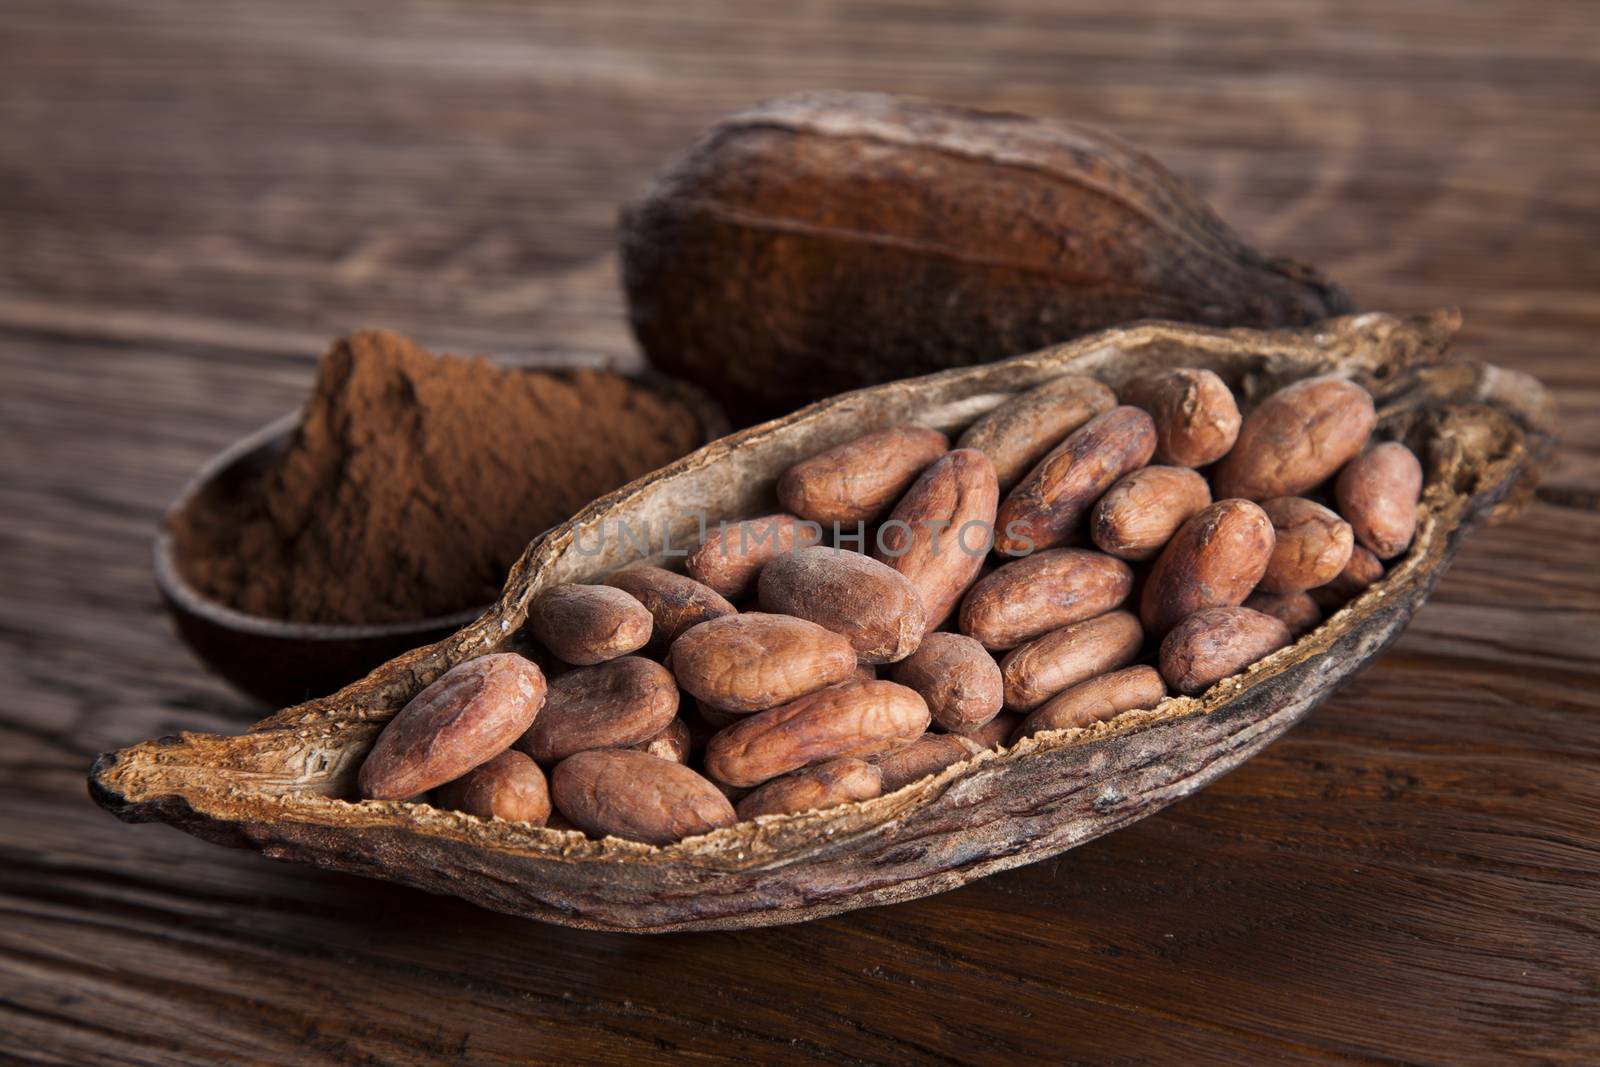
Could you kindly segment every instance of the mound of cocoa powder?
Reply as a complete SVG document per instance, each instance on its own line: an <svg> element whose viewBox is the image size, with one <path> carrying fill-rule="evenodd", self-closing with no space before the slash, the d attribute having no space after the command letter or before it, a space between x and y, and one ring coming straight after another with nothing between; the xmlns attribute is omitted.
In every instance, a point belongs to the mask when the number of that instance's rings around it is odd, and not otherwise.
<svg viewBox="0 0 1600 1067"><path fill-rule="evenodd" d="M337 342L322 360L317 381L293 440L253 493L200 496L171 524L184 577L196 588L246 613L296 621L341 623L406 621L475 608L494 600L510 566L532 538L606 492L691 451L703 438L699 418L684 402L619 375L600 371L501 370L481 359L434 356L392 331L363 331Z"/></svg>

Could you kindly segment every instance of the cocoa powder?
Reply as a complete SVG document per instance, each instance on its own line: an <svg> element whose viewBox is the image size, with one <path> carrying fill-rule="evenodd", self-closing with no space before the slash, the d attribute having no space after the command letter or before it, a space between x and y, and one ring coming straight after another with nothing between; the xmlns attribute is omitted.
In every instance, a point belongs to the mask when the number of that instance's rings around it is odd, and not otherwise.
<svg viewBox="0 0 1600 1067"><path fill-rule="evenodd" d="M249 614L297 621L339 623L406 621L480 607L494 600L510 566L532 538L603 494L694 449L703 435L696 416L684 403L614 373L587 370L556 372L499 369L479 358L436 357L392 331L362 331L337 342L324 358L302 421L286 451L251 491L226 498L202 495L172 524L184 577L203 592Z"/></svg>

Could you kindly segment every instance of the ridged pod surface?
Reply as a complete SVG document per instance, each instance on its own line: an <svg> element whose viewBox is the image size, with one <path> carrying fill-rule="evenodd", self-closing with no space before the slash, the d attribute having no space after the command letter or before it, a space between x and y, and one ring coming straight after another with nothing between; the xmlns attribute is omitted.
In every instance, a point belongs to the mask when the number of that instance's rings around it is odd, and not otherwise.
<svg viewBox="0 0 1600 1067"><path fill-rule="evenodd" d="M1146 318L1262 328L1301 325L1351 310L1346 296L1312 269L1252 250L1183 183L1155 160L1101 130L1069 122L966 109L869 93L823 92L785 96L720 122L665 171L622 218L622 268L634 331L656 366L702 385L726 404L736 423L774 414L843 390L1030 351L1102 328Z"/></svg>

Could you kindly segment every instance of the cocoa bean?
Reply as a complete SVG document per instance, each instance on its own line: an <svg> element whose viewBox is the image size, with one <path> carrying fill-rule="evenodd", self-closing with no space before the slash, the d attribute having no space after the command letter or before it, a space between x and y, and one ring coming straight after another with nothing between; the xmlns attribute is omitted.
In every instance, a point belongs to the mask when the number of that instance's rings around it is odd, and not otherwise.
<svg viewBox="0 0 1600 1067"><path fill-rule="evenodd" d="M1235 674L1291 641L1288 629L1279 619L1248 608L1236 606L1204 609L1182 620L1163 640L1159 656L1161 674L1174 689L1186 695L1198 695L1220 680Z"/></svg>
<svg viewBox="0 0 1600 1067"><path fill-rule="evenodd" d="M939 772L984 750L979 744L965 737L950 733L926 733L909 744L871 757L881 773L881 787L884 794L892 793L905 786Z"/></svg>
<svg viewBox="0 0 1600 1067"><path fill-rule="evenodd" d="M517 741L517 747L541 763L555 763L581 750L635 746L656 736L673 721L679 706L678 688L669 670L643 657L627 656L596 666L574 669L552 679L545 705L529 730Z"/></svg>
<svg viewBox="0 0 1600 1067"><path fill-rule="evenodd" d="M992 650L1010 649L1045 632L1103 614L1123 603L1132 589L1133 575L1128 564L1101 553L1079 549L1053 549L1004 564L973 586L963 602L959 622L960 630Z"/></svg>
<svg viewBox="0 0 1600 1067"><path fill-rule="evenodd" d="M1322 612L1316 601L1310 593L1302 591L1283 594L1256 592L1245 600L1243 606L1274 617L1285 624L1292 638L1296 638L1316 628L1322 620Z"/></svg>
<svg viewBox="0 0 1600 1067"><path fill-rule="evenodd" d="M753 819L759 816L827 809L845 803L871 799L881 794L882 775L875 765L856 757L843 757L806 770L778 777L749 792L735 805L739 820Z"/></svg>
<svg viewBox="0 0 1600 1067"><path fill-rule="evenodd" d="M1274 533L1274 547L1258 586L1263 592L1281 594L1302 591L1326 584L1338 576L1348 562L1355 543L1350 524L1326 507L1302 497L1277 497L1263 502L1261 506L1271 521Z"/></svg>
<svg viewBox="0 0 1600 1067"><path fill-rule="evenodd" d="M679 635L690 627L713 618L736 613L732 604L710 587L686 575L652 566L634 566L607 576L603 584L620 589L639 600L651 614L653 621L652 635L648 647L653 652L662 654Z"/></svg>
<svg viewBox="0 0 1600 1067"><path fill-rule="evenodd" d="M574 665L593 665L639 650L649 641L654 623L650 613L643 604L622 590L603 585L567 584L548 588L536 597L528 609L527 624L534 637L559 659Z"/></svg>
<svg viewBox="0 0 1600 1067"><path fill-rule="evenodd" d="M1091 513L1089 528L1093 543L1103 551L1122 560L1140 561L1154 558L1184 522L1212 503L1209 485L1199 473L1185 467L1149 466L1128 474L1102 496Z"/></svg>
<svg viewBox="0 0 1600 1067"><path fill-rule="evenodd" d="M914 654L894 666L890 674L894 681L918 692L927 703L933 722L952 732L962 732L979 726L992 719L1002 710L1004 691L999 665L977 640L965 635L938 632L928 634Z"/></svg>
<svg viewBox="0 0 1600 1067"><path fill-rule="evenodd" d="M1092 377L1066 374L1005 402L972 424L959 439L956 447L980 450L991 460L1001 492L1010 490L1032 467L1069 434L1093 418L1117 406L1117 398L1110 388Z"/></svg>
<svg viewBox="0 0 1600 1067"><path fill-rule="evenodd" d="M737 819L732 805L709 780L687 767L632 749L595 749L574 754L556 765L550 780L555 807L582 830L597 837L608 835L661 846L736 823Z"/></svg>
<svg viewBox="0 0 1600 1067"><path fill-rule="evenodd" d="M746 595L753 587L760 571L770 559L798 548L818 544L822 538L822 531L817 525L788 514L772 514L722 526L710 531L700 546L686 558L685 565L689 575L725 598L737 599Z"/></svg>
<svg viewBox="0 0 1600 1067"><path fill-rule="evenodd" d="M453 667L411 699L385 726L359 770L358 785L363 798L400 801L452 781L505 751L533 722L545 700L547 687L543 673L531 661L510 652L481 656Z"/></svg>
<svg viewBox="0 0 1600 1067"><path fill-rule="evenodd" d="M1014 712L1003 711L983 725L969 729L955 732L978 745L982 750L995 749L1006 745L1016 729L1024 720L1024 716Z"/></svg>
<svg viewBox="0 0 1600 1067"><path fill-rule="evenodd" d="M550 815L551 804L545 775L535 762L521 751L508 750L439 789L439 806L485 818L494 818L544 825Z"/></svg>
<svg viewBox="0 0 1600 1067"><path fill-rule="evenodd" d="M725 711L748 713L774 707L848 677L856 667L856 652L846 638L804 619L763 613L746 613L709 620L686 631L671 646L671 662L679 685L699 700Z"/></svg>
<svg viewBox="0 0 1600 1067"><path fill-rule="evenodd" d="M631 747L657 757L681 764L687 764L691 753L692 737L688 723L681 717L676 717L654 736Z"/></svg>
<svg viewBox="0 0 1600 1067"><path fill-rule="evenodd" d="M1190 613L1211 607L1238 605L1255 588L1266 568L1273 552L1274 536L1271 522L1260 506L1242 499L1223 499L1198 512L1179 529L1157 559L1142 591L1140 617L1151 637L1160 637Z"/></svg>
<svg viewBox="0 0 1600 1067"><path fill-rule="evenodd" d="M922 734L931 720L926 704L913 690L887 681L849 681L813 692L780 706L749 716L718 733L709 741L705 757L706 772L717 781L736 786L752 786L803 767L845 756L862 756L907 744Z"/></svg>
<svg viewBox="0 0 1600 1067"><path fill-rule="evenodd" d="M1148 463L1156 444L1155 427L1149 415L1136 407L1121 406L1099 415L1067 437L1041 461L1012 489L998 509L995 549L1003 554L1020 555L1066 543L1096 500L1120 478Z"/></svg>
<svg viewBox="0 0 1600 1067"><path fill-rule="evenodd" d="M1207 369L1184 368L1136 379L1123 391L1123 402L1142 408L1153 417L1157 433L1156 460L1160 463L1189 468L1205 466L1223 457L1234 445L1241 427L1241 416L1233 393L1216 373Z"/></svg>
<svg viewBox="0 0 1600 1067"><path fill-rule="evenodd" d="M983 453L970 449L959 449L945 454L928 467L903 497L881 529L873 556L908 577L925 604L928 630L943 624L978 574L992 543L999 491L992 465Z"/></svg>
<svg viewBox="0 0 1600 1067"><path fill-rule="evenodd" d="M1361 386L1337 376L1321 376L1301 380L1270 395L1245 418L1233 449L1220 461L1212 480L1216 498L1236 497L1254 500L1300 495L1326 480L1364 447L1377 420L1372 398Z"/></svg>
<svg viewBox="0 0 1600 1067"><path fill-rule="evenodd" d="M792 513L827 527L835 523L852 525L877 519L887 512L922 471L949 448L948 438L935 430L903 426L868 434L820 453L789 467L778 480L777 492L780 503Z"/></svg>
<svg viewBox="0 0 1600 1067"><path fill-rule="evenodd" d="M869 663L887 663L905 658L919 645L928 620L922 600L913 584L897 570L868 556L831 547L818 546L779 556L763 568L758 583L758 598L763 611L803 618L847 638L858 658Z"/></svg>
<svg viewBox="0 0 1600 1067"><path fill-rule="evenodd" d="M1325 585L1312 590L1312 596L1324 610L1332 610L1358 595L1385 575L1383 564L1371 551L1358 544L1352 550L1349 562L1336 578Z"/></svg>
<svg viewBox="0 0 1600 1067"><path fill-rule="evenodd" d="M1095 618L1055 630L1013 650L1001 661L1006 707L1011 710L1030 711L1058 693L1078 683L1127 665L1138 655L1144 635L1137 618L1125 611L1113 611Z"/></svg>
<svg viewBox="0 0 1600 1067"><path fill-rule="evenodd" d="M1010 743L1043 731L1081 727L1100 721L1107 721L1128 710L1153 708L1167 696L1166 686L1159 673L1150 666L1138 665L1090 679L1061 692L1034 711L1016 731Z"/></svg>
<svg viewBox="0 0 1600 1067"><path fill-rule="evenodd" d="M1391 441L1375 445L1346 464L1336 480L1335 497L1339 511L1350 524L1358 541L1380 559L1391 559L1404 552L1413 539L1423 481L1422 467L1415 454L1403 444Z"/></svg>

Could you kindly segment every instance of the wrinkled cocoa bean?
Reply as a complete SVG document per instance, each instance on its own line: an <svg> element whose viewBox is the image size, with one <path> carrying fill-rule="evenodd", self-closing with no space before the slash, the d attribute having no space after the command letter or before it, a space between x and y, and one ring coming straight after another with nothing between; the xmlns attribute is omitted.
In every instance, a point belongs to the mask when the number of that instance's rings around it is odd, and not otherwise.
<svg viewBox="0 0 1600 1067"><path fill-rule="evenodd" d="M918 692L928 705L933 722L948 731L961 732L974 728L992 719L1002 710L1004 691L999 665L977 640L965 635L937 632L928 634L914 654L893 667L890 675L894 681Z"/></svg>
<svg viewBox="0 0 1600 1067"><path fill-rule="evenodd" d="M1356 539L1380 559L1391 559L1404 552L1413 538L1423 481L1422 467L1415 454L1403 444L1391 441L1378 444L1350 461L1339 474L1335 486L1335 497L1339 511L1353 528Z"/></svg>
<svg viewBox="0 0 1600 1067"><path fill-rule="evenodd" d="M1047 550L1004 564L973 586L963 602L959 620L959 629L991 650L1006 650L1054 629L1100 615L1122 604L1132 590L1133 576L1128 564L1101 553L1079 549Z"/></svg>
<svg viewBox="0 0 1600 1067"><path fill-rule="evenodd" d="M545 775L535 762L524 753L509 749L438 790L438 805L484 818L493 818L544 825L550 815L551 804Z"/></svg>
<svg viewBox="0 0 1600 1067"><path fill-rule="evenodd" d="M1200 511L1180 528L1157 559L1143 588L1140 610L1141 621L1152 637L1161 637L1183 618L1204 608L1237 605L1253 590L1267 567L1275 544L1272 523L1260 506L1242 499L1223 499Z"/></svg>
<svg viewBox="0 0 1600 1067"><path fill-rule="evenodd" d="M952 764L962 761L984 750L982 746L961 735L949 733L926 733L909 744L871 757L881 773L882 793L887 794L941 771Z"/></svg>
<svg viewBox="0 0 1600 1067"><path fill-rule="evenodd" d="M1325 585L1311 591L1313 597L1324 610L1332 610L1358 595L1385 575L1383 564L1371 551L1358 544L1353 548L1349 561L1337 577Z"/></svg>
<svg viewBox="0 0 1600 1067"><path fill-rule="evenodd" d="M1096 416L1112 409L1117 403L1116 395L1107 386L1090 376L1068 375L1052 380L1006 402L972 424L959 439L956 447L980 450L991 460L1001 492L1010 490L1036 463L1067 436Z"/></svg>
<svg viewBox="0 0 1600 1067"><path fill-rule="evenodd" d="M517 743L517 747L541 763L555 763L581 750L634 746L653 738L673 721L679 706L678 688L669 670L643 657L627 656L596 666L574 669L552 679L545 705L536 720Z"/></svg>
<svg viewBox="0 0 1600 1067"><path fill-rule="evenodd" d="M1086 726L1097 721L1107 721L1128 710L1153 708L1167 696L1166 686L1159 673L1152 667L1139 665L1096 677L1061 692L1034 711L1016 731L1010 743L1043 731Z"/></svg>
<svg viewBox="0 0 1600 1067"><path fill-rule="evenodd" d="M1330 477L1365 445L1377 419L1372 398L1361 386L1333 375L1303 379L1269 396L1245 418L1234 447L1220 463L1213 476L1214 495L1219 499L1236 497L1254 500L1301 495Z"/></svg>
<svg viewBox="0 0 1600 1067"><path fill-rule="evenodd" d="M1114 611L1104 615L1055 630L1013 650L1001 661L1006 707L1011 710L1030 711L1070 686L1127 665L1138 655L1144 634L1137 618L1127 611Z"/></svg>
<svg viewBox="0 0 1600 1067"><path fill-rule="evenodd" d="M928 630L943 624L978 574L991 546L999 492L992 465L983 453L970 449L957 449L933 462L905 494L881 529L873 556L908 577L925 604Z"/></svg>
<svg viewBox="0 0 1600 1067"><path fill-rule="evenodd" d="M639 650L649 641L655 622L643 604L622 590L602 585L568 584L549 588L537 596L529 608L527 622L533 636L553 654L567 663L581 666L597 664Z"/></svg>
<svg viewBox="0 0 1600 1067"><path fill-rule="evenodd" d="M955 732L973 742L983 749L995 749L1007 744L1018 726L1024 721L1024 716L1018 713L1004 711L983 725L969 729Z"/></svg>
<svg viewBox="0 0 1600 1067"><path fill-rule="evenodd" d="M657 757L681 764L688 764L692 746L692 735L686 721L680 717L675 717L667 726L654 736L631 747Z"/></svg>
<svg viewBox="0 0 1600 1067"><path fill-rule="evenodd" d="M808 770L785 775L770 781L746 794L735 807L739 819L746 820L762 816L827 809L845 803L871 799L881 794L882 774L875 765L856 757L844 757L821 764Z"/></svg>
<svg viewBox="0 0 1600 1067"><path fill-rule="evenodd" d="M652 566L634 566L607 576L603 584L620 589L640 601L651 614L653 621L652 635L648 647L653 653L663 653L678 636L690 627L713 618L736 613L732 604L710 587L686 575Z"/></svg>
<svg viewBox="0 0 1600 1067"><path fill-rule="evenodd" d="M817 525L788 514L774 514L725 525L708 531L706 539L686 560L685 566L689 575L725 598L736 599L743 597L752 589L762 568L774 557L802 547L818 544L822 538L822 531Z"/></svg>
<svg viewBox="0 0 1600 1067"><path fill-rule="evenodd" d="M513 653L499 653L479 657L453 667L411 699L383 729L359 771L358 784L362 797L379 800L403 800L456 779L505 751L533 723L545 700L547 687L543 674L533 662Z"/></svg>
<svg viewBox="0 0 1600 1067"><path fill-rule="evenodd" d="M1133 472L1120 480L1097 502L1091 514L1089 527L1092 542L1103 551L1122 560L1140 561L1154 558L1184 522L1212 503L1209 485L1199 473L1185 467L1149 466Z"/></svg>
<svg viewBox="0 0 1600 1067"><path fill-rule="evenodd" d="M1256 592L1245 600L1243 606L1274 617L1285 624L1292 638L1296 638L1316 628L1322 620L1322 612L1316 601L1310 593L1302 591L1293 593L1279 594Z"/></svg>
<svg viewBox="0 0 1600 1067"><path fill-rule="evenodd" d="M1285 594L1310 589L1333 581L1348 563L1354 540L1350 524L1326 507L1302 497L1280 497L1266 500L1260 505L1271 521L1274 532L1274 548L1258 585L1263 592Z"/></svg>
<svg viewBox="0 0 1600 1067"><path fill-rule="evenodd" d="M708 742L705 759L706 772L715 780L735 786L753 786L791 771L844 756L862 756L907 744L922 734L931 719L926 704L915 691L887 681L850 681L813 692L780 706L750 716L721 731Z"/></svg>
<svg viewBox="0 0 1600 1067"><path fill-rule="evenodd" d="M1232 392L1218 375L1207 369L1183 368L1134 380L1123 392L1123 402L1145 409L1154 421L1157 433L1156 461L1160 463L1189 468L1205 466L1223 457L1234 445L1241 427L1241 416Z"/></svg>
<svg viewBox="0 0 1600 1067"><path fill-rule="evenodd" d="M732 805L711 782L687 767L632 749L595 749L574 754L556 765L550 780L555 807L581 829L596 836L609 835L661 846L736 823L737 819Z"/></svg>
<svg viewBox="0 0 1600 1067"><path fill-rule="evenodd" d="M744 713L765 710L849 677L856 667L856 653L846 638L804 619L763 613L747 613L714 619L689 629L671 645L671 663L679 685L699 700L721 710Z"/></svg>
<svg viewBox="0 0 1600 1067"><path fill-rule="evenodd" d="M831 547L818 546L779 556L763 568L758 583L758 598L763 611L805 619L847 638L859 659L869 663L887 663L903 659L916 649L926 628L927 616L922 599L909 579L895 569L868 556Z"/></svg>
<svg viewBox="0 0 1600 1067"><path fill-rule="evenodd" d="M1164 638L1159 655L1161 674L1174 689L1186 695L1198 695L1220 680L1235 674L1291 641L1288 629L1279 619L1248 608L1234 606L1205 609L1185 618Z"/></svg>
<svg viewBox="0 0 1600 1067"><path fill-rule="evenodd" d="M1137 407L1121 406L1099 415L1067 437L1018 483L998 509L995 548L1003 554L1020 555L1062 544L1074 532L1095 501L1121 477L1147 464L1157 443L1154 425L1149 415Z"/></svg>
<svg viewBox="0 0 1600 1067"><path fill-rule="evenodd" d="M949 448L948 438L935 430L903 426L868 434L825 451L791 466L779 479L777 491L779 501L789 512L826 526L873 521L887 512L923 470Z"/></svg>

